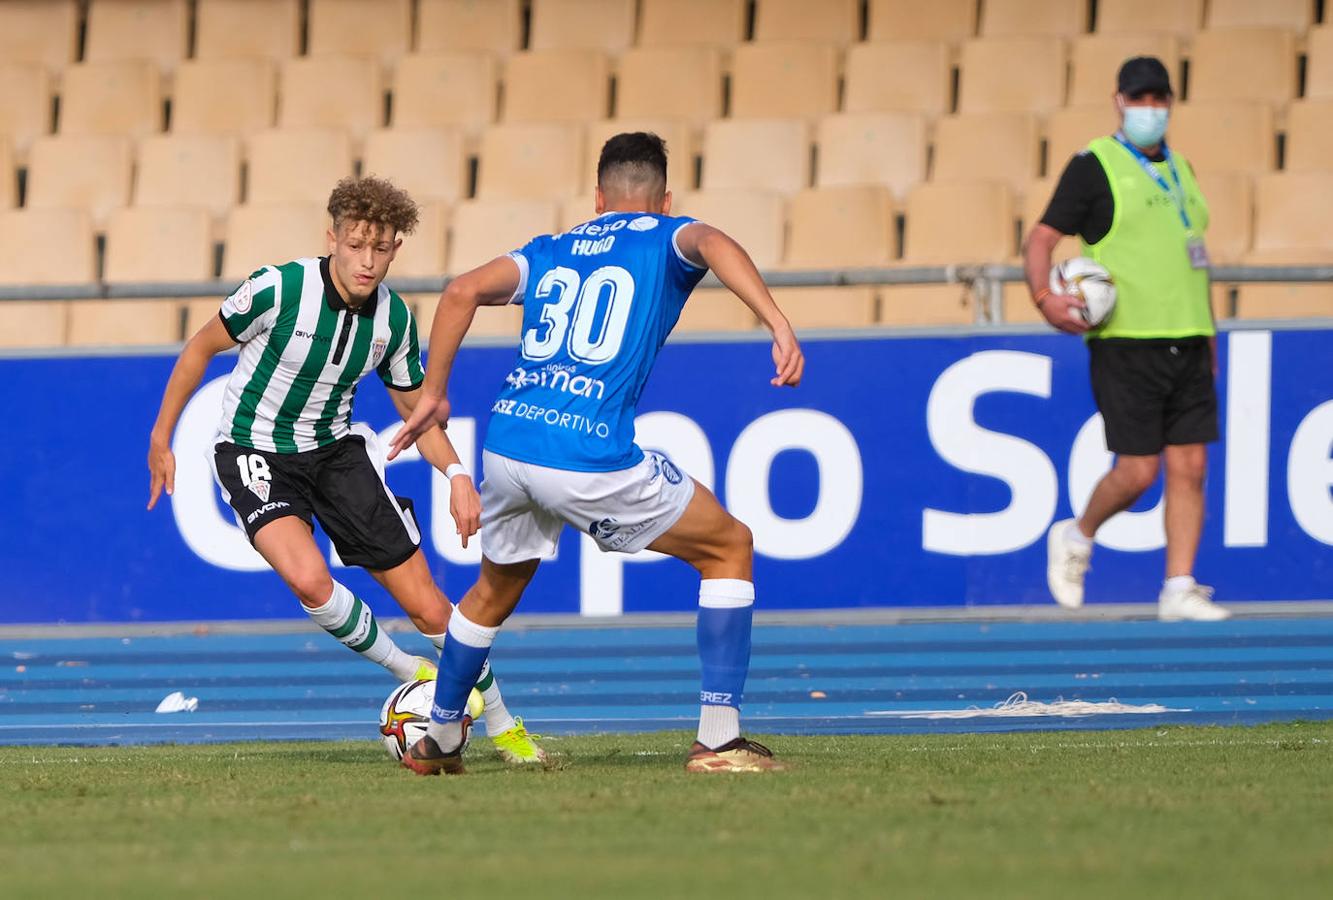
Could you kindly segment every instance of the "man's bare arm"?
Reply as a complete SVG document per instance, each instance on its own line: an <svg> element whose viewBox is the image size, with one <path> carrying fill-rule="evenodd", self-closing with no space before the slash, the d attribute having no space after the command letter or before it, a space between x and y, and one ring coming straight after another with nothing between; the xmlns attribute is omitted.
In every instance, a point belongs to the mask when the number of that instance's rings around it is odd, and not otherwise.
<svg viewBox="0 0 1333 900"><path fill-rule="evenodd" d="M471 475L464 472L449 478L450 490L450 512L456 523L456 532L461 538L462 546L466 548L469 540L479 530L481 506L479 497ZM443 428L429 428L418 438L417 445L422 455L434 468L447 475L450 466L461 465L460 458ZM390 391L394 405L405 422L409 420L421 400L422 392L419 388L411 391Z"/></svg>
<svg viewBox="0 0 1333 900"><path fill-rule="evenodd" d="M1065 235L1045 223L1038 223L1029 234L1024 245L1024 264L1026 280L1032 297L1042 315L1052 327L1070 333L1078 334L1087 331L1089 326L1077 312L1085 306L1077 297L1052 293L1049 288L1053 249Z"/></svg>

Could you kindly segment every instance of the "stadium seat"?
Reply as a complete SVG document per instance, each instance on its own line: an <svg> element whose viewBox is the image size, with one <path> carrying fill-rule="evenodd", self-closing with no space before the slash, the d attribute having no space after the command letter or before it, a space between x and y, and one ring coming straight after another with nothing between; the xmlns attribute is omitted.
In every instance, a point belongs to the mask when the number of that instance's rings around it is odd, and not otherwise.
<svg viewBox="0 0 1333 900"><path fill-rule="evenodd" d="M450 275L458 275L522 246L534 237L556 232L557 208L553 202L544 200L478 200L461 202L453 209L446 269Z"/></svg>
<svg viewBox="0 0 1333 900"><path fill-rule="evenodd" d="M43 285L64 285L88 283L96 279L95 239L90 218L85 211L70 208L28 209L19 210L0 210L0 283L12 285L38 284ZM0 311L9 308L10 302L0 302Z"/></svg>
<svg viewBox="0 0 1333 900"><path fill-rule="evenodd" d="M808 189L793 196L788 205L789 231L784 263L788 267L805 268L868 267L888 264L895 256L896 231L894 198L888 188L880 186L848 186Z"/></svg>
<svg viewBox="0 0 1333 900"><path fill-rule="evenodd" d="M21 161L26 159L28 147L35 138L50 133L52 122L52 97L50 77L42 66L30 63L6 63L0 63L0 81L5 87L0 93L0 135L6 136L16 158Z"/></svg>
<svg viewBox="0 0 1333 900"><path fill-rule="evenodd" d="M489 54L470 52L438 52L404 57L395 69L394 91L391 113L394 126L418 128L457 126L475 132L496 119L498 66Z"/></svg>
<svg viewBox="0 0 1333 900"><path fill-rule="evenodd" d="M590 123L586 126L584 140L584 161L581 166L586 190L590 195L596 181L596 170L601 151L607 140L618 133L643 131L655 133L666 142L668 157L668 188L673 191L689 190L694 186L695 164L695 144L691 130L687 124L678 120L626 119L616 119Z"/></svg>
<svg viewBox="0 0 1333 900"><path fill-rule="evenodd" d="M158 69L153 64L141 61L100 62L70 66L64 73L59 115L59 133L73 136L106 135L123 135L134 137L160 131L163 123L163 108Z"/></svg>
<svg viewBox="0 0 1333 900"><path fill-rule="evenodd" d="M1314 251L1333 253L1333 230L1327 227L1327 201L1333 194L1333 173L1324 172L1269 174L1261 176L1255 181L1255 201L1256 217L1253 248L1256 254Z"/></svg>
<svg viewBox="0 0 1333 900"><path fill-rule="evenodd" d="M519 0L419 0L418 18L417 51L423 53L442 51L481 51L504 55L519 49L522 37L522 18Z"/></svg>
<svg viewBox="0 0 1333 900"><path fill-rule="evenodd" d="M758 321L740 299L727 289L712 288L694 290L685 304L673 332L678 333L740 332L752 331L759 327Z"/></svg>
<svg viewBox="0 0 1333 900"><path fill-rule="evenodd" d="M529 46L532 50L561 49L596 50L615 54L623 51L632 45L635 31L635 0L532 0Z"/></svg>
<svg viewBox="0 0 1333 900"><path fill-rule="evenodd" d="M9 0L0 4L0 60L7 64L27 63L40 65L50 74L55 74L77 59L80 17L78 0Z"/></svg>
<svg viewBox="0 0 1333 900"><path fill-rule="evenodd" d="M478 169L477 196L488 200L540 198L553 200L577 193L584 183L582 130L579 126L548 123L512 124L494 125L483 134Z"/></svg>
<svg viewBox="0 0 1333 900"><path fill-rule="evenodd" d="M769 191L755 190L705 190L675 195L672 213L689 216L724 231L743 246L760 269L772 269L780 264L784 255L785 220L783 196Z"/></svg>
<svg viewBox="0 0 1333 900"><path fill-rule="evenodd" d="M598 52L581 50L547 50L515 54L506 63L502 120L508 122L583 122L605 118L609 113L610 86L608 59ZM553 85L559 85L558 97L553 94Z"/></svg>
<svg viewBox="0 0 1333 900"><path fill-rule="evenodd" d="M1135 56L1149 55L1160 58L1172 76L1173 84L1178 90L1181 86L1178 41L1170 34L1099 33L1094 35L1081 36L1073 41L1070 54L1071 74L1067 104L1072 107L1096 105L1109 106L1116 89L1116 76L1124 61Z"/></svg>
<svg viewBox="0 0 1333 900"><path fill-rule="evenodd" d="M1238 265L1251 249L1254 217L1252 180L1250 176L1238 173L1200 172L1197 179L1209 210L1209 226L1205 235L1210 259L1215 265Z"/></svg>
<svg viewBox="0 0 1333 900"><path fill-rule="evenodd" d="M847 53L843 111L850 113L877 112L917 112L932 116L944 114L950 110L952 72L949 48L943 42L923 41L896 41L853 46Z"/></svg>
<svg viewBox="0 0 1333 900"><path fill-rule="evenodd" d="M465 343L477 338L488 339L490 343L499 343L498 338L508 338L517 346L521 332L524 306L520 304L507 304L500 306L482 306L478 308L465 338ZM441 295L437 294L413 295L410 299L414 307L420 344L424 350L428 348L431 328Z"/></svg>
<svg viewBox="0 0 1333 900"><path fill-rule="evenodd" d="M419 203L438 201L452 203L464 197L467 184L467 159L461 133L455 130L402 128L371 132L366 140L361 170L364 174L386 177L405 190Z"/></svg>
<svg viewBox="0 0 1333 900"><path fill-rule="evenodd" d="M922 115L910 113L849 113L825 117L816 125L817 166L816 185L820 187L866 184L887 185L901 200L915 186L925 180L927 159L927 123Z"/></svg>
<svg viewBox="0 0 1333 900"><path fill-rule="evenodd" d="M1057 173L1043 179L1039 179L1029 183L1024 192L1020 212L1021 235L1025 238L1041 220L1049 204L1059 179L1059 174ZM1067 237L1058 244L1053 253L1053 262L1058 262L1080 255L1080 241L1077 235Z"/></svg>
<svg viewBox="0 0 1333 900"><path fill-rule="evenodd" d="M1204 0L1098 0L1096 29L1099 34L1136 34L1159 33L1169 34L1180 39L1189 39L1201 28Z"/></svg>
<svg viewBox="0 0 1333 900"><path fill-rule="evenodd" d="M241 166L239 140L229 136L199 135L156 135L141 139L138 148L138 171L132 198L136 206L189 206L202 208L220 220L240 198L240 180Z"/></svg>
<svg viewBox="0 0 1333 900"><path fill-rule="evenodd" d="M1296 101L1288 107L1284 165L1284 170L1290 172L1333 171L1333 98Z"/></svg>
<svg viewBox="0 0 1333 900"><path fill-rule="evenodd" d="M906 211L903 262L914 265L940 265L954 263L979 263L1003 261L1014 257L1016 232L1014 204L1009 186L1001 181L930 183L918 187L909 195Z"/></svg>
<svg viewBox="0 0 1333 900"><path fill-rule="evenodd" d="M723 110L723 87L721 53L717 48L700 45L676 47L643 47L631 49L621 57L617 71L616 92L616 115L621 118L669 118L700 122L721 117Z"/></svg>
<svg viewBox="0 0 1333 900"><path fill-rule="evenodd" d="M825 42L845 45L860 40L860 4L855 0L823 0L815 4L808 0L756 0L753 40L762 42L791 40Z"/></svg>
<svg viewBox="0 0 1333 900"><path fill-rule="evenodd" d="M342 55L376 58L390 68L398 58L409 52L412 26L412 0L378 0L373 5L373 13L365 0L309 0L308 25L308 52L311 56Z"/></svg>
<svg viewBox="0 0 1333 900"><path fill-rule="evenodd" d="M11 208L15 205L17 197L17 174L13 157L13 153L8 142L3 135L0 135L0 210L6 210Z"/></svg>
<svg viewBox="0 0 1333 900"><path fill-rule="evenodd" d="M1333 282L1314 283L1247 283L1237 285L1236 318L1241 319L1281 319L1317 317L1324 318L1333 317ZM1270 265L1316 265L1327 267L1333 264L1333 253L1307 253L1251 255L1246 261L1253 264Z"/></svg>
<svg viewBox="0 0 1333 900"><path fill-rule="evenodd" d="M1207 27L1211 29L1229 27L1278 27L1300 32L1308 28L1313 22L1315 4L1308 0L1263 0L1259 2L1252 0L1208 0Z"/></svg>
<svg viewBox="0 0 1333 900"><path fill-rule="evenodd" d="M26 200L27 207L35 209L69 208L86 211L98 227L112 210L129 204L133 153L130 138L113 136L92 136L86 137L58 136L40 138L33 142L29 158Z"/></svg>
<svg viewBox="0 0 1333 900"><path fill-rule="evenodd" d="M246 197L246 204L280 205L285 204L323 206L337 181L353 172L353 163L350 139L345 133L324 129L262 131L246 140L246 152L249 163Z"/></svg>
<svg viewBox="0 0 1333 900"><path fill-rule="evenodd" d="M972 325L975 319L974 306L970 288L964 284L896 285L881 287L877 324L895 327L931 327Z"/></svg>
<svg viewBox="0 0 1333 900"><path fill-rule="evenodd" d="M1311 29L1308 36L1308 62L1306 75L1305 94L1307 98L1333 99L1333 24Z"/></svg>
<svg viewBox="0 0 1333 900"><path fill-rule="evenodd" d="M183 336L186 341L193 336L206 324L219 315L222 298L209 298L193 299L185 301L185 322Z"/></svg>
<svg viewBox="0 0 1333 900"><path fill-rule="evenodd" d="M169 74L186 56L189 26L189 14L187 0L92 0L88 9L83 61L96 62L143 60L157 64L164 74Z"/></svg>
<svg viewBox="0 0 1333 900"><path fill-rule="evenodd" d="M389 282L392 287L394 278L430 278L442 276L445 272L446 260L445 255L448 225L448 211L446 206L439 202L420 203L418 226L412 234L398 235L402 240L402 244L391 266Z"/></svg>
<svg viewBox="0 0 1333 900"><path fill-rule="evenodd" d="M918 40L960 43L976 35L978 3L973 0L934 0L926 4L919 0L869 0L867 40L872 42L895 40Z"/></svg>
<svg viewBox="0 0 1333 900"><path fill-rule="evenodd" d="M207 211L198 207L179 206L175 207L135 207L118 210L110 216L107 226L103 279L108 282L186 282L212 279L214 271L214 252L211 217Z"/></svg>
<svg viewBox="0 0 1333 900"><path fill-rule="evenodd" d="M836 111L838 102L838 51L834 45L809 42L778 42L765 44L743 44L735 50L732 62L730 116L738 118L816 117Z"/></svg>
<svg viewBox="0 0 1333 900"><path fill-rule="evenodd" d="M248 205L235 207L227 217L221 278L239 281L264 265L278 265L295 259L323 255L328 252L326 235L331 223L322 203L315 205L294 206L284 205Z"/></svg>
<svg viewBox="0 0 1333 900"><path fill-rule="evenodd" d="M345 130L359 139L370 129L383 125L385 117L385 102L378 67L369 59L343 56L323 56L293 59L283 63L280 72L280 96L278 124L280 128L329 128Z"/></svg>
<svg viewBox="0 0 1333 900"><path fill-rule="evenodd" d="M301 37L301 0L198 0L196 15L195 47L194 58L202 60L240 59L263 59L279 62L296 56L300 49Z"/></svg>
<svg viewBox="0 0 1333 900"><path fill-rule="evenodd" d="M268 60L233 59L188 60L181 65L175 75L170 127L173 132L183 134L211 134L240 136L272 127L275 119L277 93L275 68Z"/></svg>
<svg viewBox="0 0 1333 900"><path fill-rule="evenodd" d="M958 111L963 113L984 112L1026 112L1047 113L1063 105L1065 99L1066 45L1061 38L1037 36L981 39L967 42L962 47L960 61Z"/></svg>
<svg viewBox="0 0 1333 900"><path fill-rule="evenodd" d="M557 228L563 233L578 225L589 221L596 216L595 209L595 196L591 193L584 193L566 198L560 202L559 206ZM673 214L679 214L678 210L673 207Z"/></svg>
<svg viewBox="0 0 1333 900"><path fill-rule="evenodd" d="M872 286L852 286L848 287L795 287L773 288L771 294L798 334L809 329L852 329L869 327L875 323L877 310L877 289Z"/></svg>
<svg viewBox="0 0 1333 900"><path fill-rule="evenodd" d="M182 305L179 301L160 299L145 300L93 300L70 303L66 344L70 346L147 346L178 343L181 339Z"/></svg>
<svg viewBox="0 0 1333 900"><path fill-rule="evenodd" d="M741 43L745 38L747 0L641 0L637 45L644 47L700 45L718 47L729 47Z"/></svg>
<svg viewBox="0 0 1333 900"><path fill-rule="evenodd" d="M1024 190L1027 184L1039 175L1040 145L1037 118L1031 114L1015 112L966 113L942 118L937 124L931 181L1005 180L1016 194Z"/></svg>
<svg viewBox="0 0 1333 900"><path fill-rule="evenodd" d="M1274 28L1230 28L1200 32L1194 40L1190 61L1189 102L1254 100L1282 105L1296 96L1297 60L1294 35L1289 30ZM1244 60L1244 65L1237 64L1237 60Z"/></svg>
<svg viewBox="0 0 1333 900"><path fill-rule="evenodd" d="M1047 154L1044 172L1050 176L1058 177L1072 156L1084 149L1092 139L1114 133L1119 125L1116 112L1108 101L1092 106L1074 107L1058 110L1048 118L1046 133Z"/></svg>
<svg viewBox="0 0 1333 900"><path fill-rule="evenodd" d="M1089 3L1070 0L985 0L981 5L980 34L987 37L1006 36L1043 36L1072 37L1088 31Z"/></svg>
<svg viewBox="0 0 1333 900"><path fill-rule="evenodd" d="M1265 104L1250 102L1193 102L1177 105L1173 110L1168 130L1168 143L1182 152L1198 172L1235 172L1260 173L1270 171L1275 167L1276 143L1272 109Z"/></svg>
<svg viewBox="0 0 1333 900"><path fill-rule="evenodd" d="M766 190L793 193L810 184L811 162L810 127L800 120L757 119L740 121L713 121L705 129L701 186L706 189L731 188Z"/></svg>
<svg viewBox="0 0 1333 900"><path fill-rule="evenodd" d="M56 301L0 301L0 348L34 348L57 347L64 344L68 326L68 313L69 303Z"/></svg>

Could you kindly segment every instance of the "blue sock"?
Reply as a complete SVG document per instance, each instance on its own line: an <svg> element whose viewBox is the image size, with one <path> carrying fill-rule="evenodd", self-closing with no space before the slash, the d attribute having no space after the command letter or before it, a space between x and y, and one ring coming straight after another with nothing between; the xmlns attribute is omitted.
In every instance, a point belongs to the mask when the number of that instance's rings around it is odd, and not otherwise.
<svg viewBox="0 0 1333 900"><path fill-rule="evenodd" d="M700 702L705 706L725 706L739 708L749 667L754 596L754 587L751 582L732 579L706 579L701 582L697 631L697 639L702 671Z"/></svg>
<svg viewBox="0 0 1333 900"><path fill-rule="evenodd" d="M480 626L468 620L459 609L454 609L450 619L438 670L434 704L431 713L432 722L440 724L460 721L466 711L468 695L477 682L485 665L498 628Z"/></svg>

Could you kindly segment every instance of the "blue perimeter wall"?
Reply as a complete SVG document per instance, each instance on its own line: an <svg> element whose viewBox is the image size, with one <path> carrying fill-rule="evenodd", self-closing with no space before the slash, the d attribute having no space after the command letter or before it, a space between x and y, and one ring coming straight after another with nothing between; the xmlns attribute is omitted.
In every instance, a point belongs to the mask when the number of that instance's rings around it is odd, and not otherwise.
<svg viewBox="0 0 1333 900"><path fill-rule="evenodd" d="M1052 521L1072 515L1107 464L1080 341L1052 334L810 339L806 382L797 390L772 389L770 347L764 342L677 342L666 347L641 403L640 444L661 448L718 494L756 531L759 608L784 609L1045 603L1045 532ZM231 356L216 361L182 421L176 443L180 467L176 498L147 513L146 440L174 358L163 356L0 358L0 416L8 438L0 446L6 508L0 524L0 623L289 618L302 615L294 599L245 543L214 487L205 461ZM1221 601L1333 599L1333 360L1328 331L1233 331L1220 337L1222 441L1211 449L1199 578L1218 587ZM598 614L695 609L698 578L681 563L601 555L586 536L568 528L556 558L541 569L520 611ZM1089 603L1153 600L1163 572L1160 484L1132 511L1107 525L1089 582ZM414 498L431 566L455 600L476 575L477 547L457 547L442 481L419 459L393 463L387 476L396 493ZM461 352L451 384L454 418L450 430L470 467L480 468L480 440L496 390L516 362L509 348L471 347ZM389 436L398 420L383 388L368 382L359 393L354 417ZM389 614L393 606L364 572L336 568L337 576Z"/></svg>

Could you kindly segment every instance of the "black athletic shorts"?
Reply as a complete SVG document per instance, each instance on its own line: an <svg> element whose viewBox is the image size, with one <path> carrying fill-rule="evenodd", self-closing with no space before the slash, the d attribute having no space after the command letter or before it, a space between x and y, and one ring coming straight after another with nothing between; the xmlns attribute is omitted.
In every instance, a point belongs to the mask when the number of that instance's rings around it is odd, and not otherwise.
<svg viewBox="0 0 1333 900"><path fill-rule="evenodd" d="M420 538L411 500L393 495L368 451L366 441L361 435L352 434L324 447L308 451L282 454L246 448L224 441L214 447L214 472L225 497L252 543L259 528L281 517L296 516L312 527L312 516L316 516L345 564L375 570L390 569L408 560L419 546Z"/></svg>
<svg viewBox="0 0 1333 900"><path fill-rule="evenodd" d="M1128 455L1156 455L1166 446L1215 442L1219 436L1216 393L1209 342L1205 336L1180 339L1093 339L1088 341L1091 382L1096 404L1103 417L1107 447L1112 453Z"/></svg>

